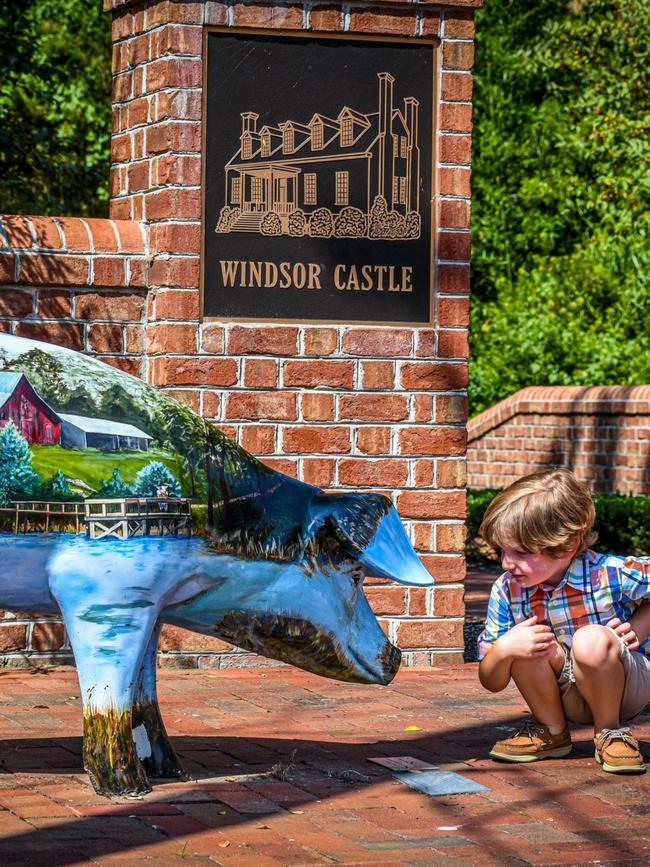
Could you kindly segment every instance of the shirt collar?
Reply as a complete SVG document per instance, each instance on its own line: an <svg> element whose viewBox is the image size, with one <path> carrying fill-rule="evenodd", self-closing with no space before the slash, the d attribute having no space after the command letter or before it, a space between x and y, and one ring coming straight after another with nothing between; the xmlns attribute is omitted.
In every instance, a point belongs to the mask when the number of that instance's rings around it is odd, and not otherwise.
<svg viewBox="0 0 650 867"><path fill-rule="evenodd" d="M592 552L586 551L585 553L575 557L569 566L559 586L561 586L566 583L575 588L583 588L590 573L590 561Z"/></svg>
<svg viewBox="0 0 650 867"><path fill-rule="evenodd" d="M588 551L583 554L576 557L572 560L560 582L556 585L542 584L527 589L531 596L536 590L540 590L545 593L552 593L559 590L567 585L580 589L584 588L586 576L589 576L590 556L592 552Z"/></svg>

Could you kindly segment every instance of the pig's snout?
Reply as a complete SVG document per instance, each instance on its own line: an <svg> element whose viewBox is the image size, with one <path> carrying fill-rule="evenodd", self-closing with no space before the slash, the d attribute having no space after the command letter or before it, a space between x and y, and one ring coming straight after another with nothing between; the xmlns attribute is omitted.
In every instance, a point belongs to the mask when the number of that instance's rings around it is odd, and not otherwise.
<svg viewBox="0 0 650 867"><path fill-rule="evenodd" d="M383 651L379 656L379 660L383 667L384 673L384 677L382 681L383 686L391 682L399 669L402 655L399 648L387 641Z"/></svg>
<svg viewBox="0 0 650 867"><path fill-rule="evenodd" d="M401 651L387 640L384 640L378 652L372 657L365 656L361 657L353 651L351 655L354 660L358 675L355 679L359 682L370 684L388 685L398 672L401 661Z"/></svg>

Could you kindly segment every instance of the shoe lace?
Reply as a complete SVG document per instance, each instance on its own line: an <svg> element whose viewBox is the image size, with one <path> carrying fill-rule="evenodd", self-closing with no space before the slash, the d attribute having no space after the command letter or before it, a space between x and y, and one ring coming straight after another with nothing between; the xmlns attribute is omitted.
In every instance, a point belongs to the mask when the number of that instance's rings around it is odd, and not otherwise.
<svg viewBox="0 0 650 867"><path fill-rule="evenodd" d="M526 736L530 738L531 740L538 736L543 737L547 731L547 727L533 720L529 720L522 725L516 732L514 737Z"/></svg>
<svg viewBox="0 0 650 867"><path fill-rule="evenodd" d="M605 728L601 730L600 735L602 738L602 748L610 744L612 740L618 740L622 741L637 750L638 746L636 739L632 735L630 728L624 727L625 728L611 729Z"/></svg>

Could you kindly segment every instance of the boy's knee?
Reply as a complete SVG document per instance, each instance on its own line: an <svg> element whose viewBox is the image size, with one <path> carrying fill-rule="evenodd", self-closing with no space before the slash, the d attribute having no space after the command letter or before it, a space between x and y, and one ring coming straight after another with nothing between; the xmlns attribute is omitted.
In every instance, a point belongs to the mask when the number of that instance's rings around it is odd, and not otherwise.
<svg viewBox="0 0 650 867"><path fill-rule="evenodd" d="M492 693L496 694L505 690L509 683L509 682L501 686L493 686L488 683L486 683L481 680L481 684L483 688Z"/></svg>
<svg viewBox="0 0 650 867"><path fill-rule="evenodd" d="M575 662L583 665L597 667L607 662L616 659L620 656L620 641L614 632L605 626L594 624L589 624L578 629L573 636L572 651L572 656Z"/></svg>
<svg viewBox="0 0 650 867"><path fill-rule="evenodd" d="M558 643L554 642L549 649L548 653L541 656L536 656L514 659L511 665L511 674L515 677L524 677L529 676L538 678L540 674L549 669L555 674L559 674L563 667L565 658L564 652Z"/></svg>

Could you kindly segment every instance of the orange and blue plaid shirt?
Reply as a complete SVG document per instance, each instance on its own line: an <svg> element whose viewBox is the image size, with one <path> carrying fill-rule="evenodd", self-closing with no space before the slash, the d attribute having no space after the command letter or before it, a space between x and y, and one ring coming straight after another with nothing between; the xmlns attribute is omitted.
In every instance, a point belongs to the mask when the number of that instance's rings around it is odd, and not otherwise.
<svg viewBox="0 0 650 867"><path fill-rule="evenodd" d="M543 584L527 588L520 586L507 571L496 580L491 590L485 626L478 640L478 658L482 659L495 641L520 622L536 614L539 622L550 626L558 642L565 647L571 647L573 633L586 624L605 624L615 616L626 622L642 602L650 600L650 558L626 558L588 551L572 561L561 582L556 586ZM637 650L650 658L650 635Z"/></svg>

